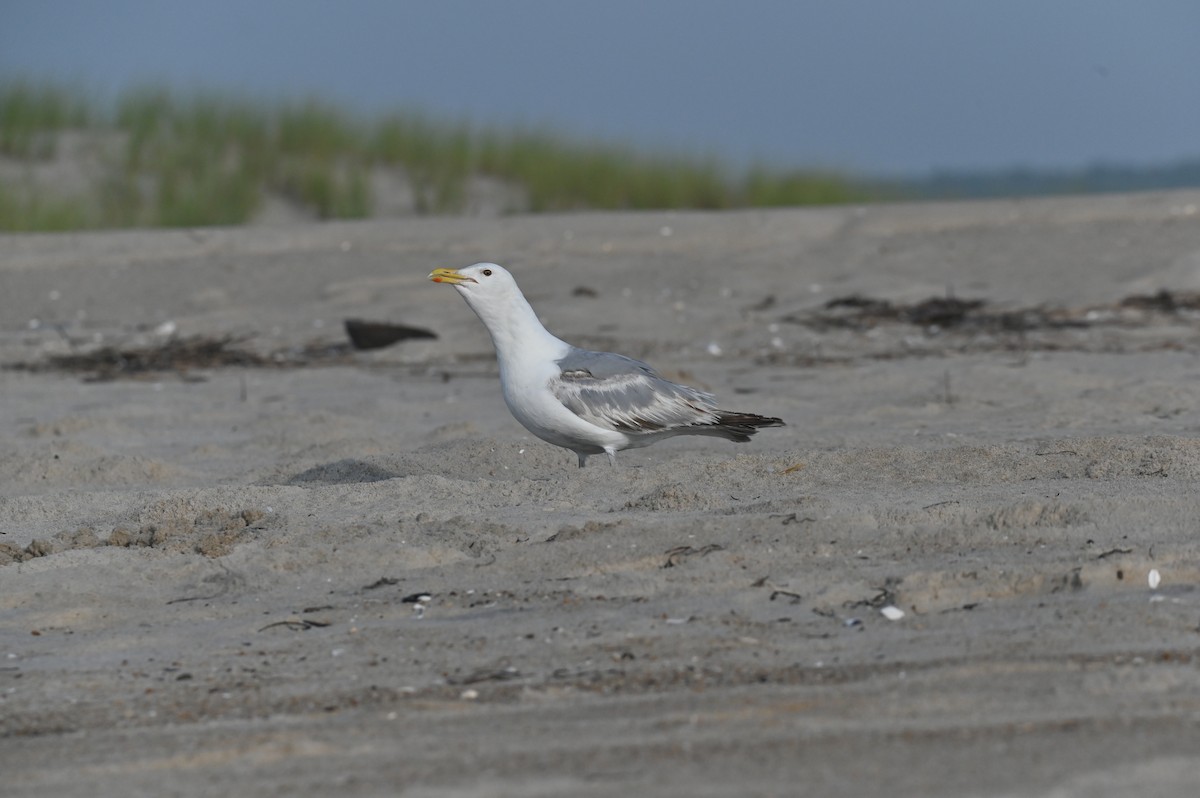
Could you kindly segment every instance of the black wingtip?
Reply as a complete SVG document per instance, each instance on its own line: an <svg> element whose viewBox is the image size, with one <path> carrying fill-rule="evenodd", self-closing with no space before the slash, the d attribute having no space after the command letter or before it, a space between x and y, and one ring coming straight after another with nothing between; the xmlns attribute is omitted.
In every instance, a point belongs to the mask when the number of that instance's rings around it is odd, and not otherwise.
<svg viewBox="0 0 1200 798"><path fill-rule="evenodd" d="M722 426L737 428L748 428L753 431L759 428L786 426L785 422L775 417L767 417L755 414L717 410L717 423Z"/></svg>
<svg viewBox="0 0 1200 798"><path fill-rule="evenodd" d="M711 426L712 432L735 442L748 442L752 436L756 434L760 428L787 426L781 419L753 414L730 411L717 411L717 421Z"/></svg>

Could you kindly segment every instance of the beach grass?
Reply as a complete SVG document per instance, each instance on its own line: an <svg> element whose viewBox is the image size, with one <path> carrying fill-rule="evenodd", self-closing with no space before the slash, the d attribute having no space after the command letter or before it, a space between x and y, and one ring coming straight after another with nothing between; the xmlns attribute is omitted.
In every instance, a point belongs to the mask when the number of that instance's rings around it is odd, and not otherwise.
<svg viewBox="0 0 1200 798"><path fill-rule="evenodd" d="M89 211L86 203L78 199L61 199L39 194L33 197L16 197L0 183L0 230L11 232L62 232L85 229L92 226L89 222Z"/></svg>
<svg viewBox="0 0 1200 798"><path fill-rule="evenodd" d="M486 176L512 186L522 201L504 210L529 212L628 209L714 209L840 203L870 199L870 192L841 174L752 168L740 174L714 159L650 153L617 144L585 142L542 130L478 127L405 110L367 119L320 100L270 103L212 93L181 94L152 86L126 92L107 108L82 92L59 86L17 82L0 85L0 157L24 167L21 178L0 183L0 230L57 230L122 227L237 225L252 221L268 195L282 197L318 219L368 218L375 212L371 178L380 168L401 174L412 191L414 213L461 214L468 207L470 179ZM86 169L91 177L88 192L58 195L52 180L39 180L39 171L62 156L57 144L66 133L82 134L117 143L93 153Z"/></svg>
<svg viewBox="0 0 1200 798"><path fill-rule="evenodd" d="M53 156L54 142L53 133L61 130L85 128L90 124L92 111L82 93L54 85L18 81L4 85L0 90L0 154L23 159L46 159Z"/></svg>

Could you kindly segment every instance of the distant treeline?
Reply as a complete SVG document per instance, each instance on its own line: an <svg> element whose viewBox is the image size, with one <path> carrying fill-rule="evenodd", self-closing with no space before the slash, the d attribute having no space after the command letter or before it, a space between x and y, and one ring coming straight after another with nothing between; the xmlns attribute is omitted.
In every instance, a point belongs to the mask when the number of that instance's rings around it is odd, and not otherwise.
<svg viewBox="0 0 1200 798"><path fill-rule="evenodd" d="M925 178L904 179L881 184L881 188L891 187L894 193L916 198L936 199L987 198L1158 190L1200 187L1200 158L1166 165L1140 167L1100 164L1076 170L1013 169L994 171L937 172Z"/></svg>

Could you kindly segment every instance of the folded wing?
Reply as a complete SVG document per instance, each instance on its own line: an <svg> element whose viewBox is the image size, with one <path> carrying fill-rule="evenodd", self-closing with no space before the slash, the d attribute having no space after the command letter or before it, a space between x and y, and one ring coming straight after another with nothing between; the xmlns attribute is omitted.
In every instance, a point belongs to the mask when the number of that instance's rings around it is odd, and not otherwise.
<svg viewBox="0 0 1200 798"><path fill-rule="evenodd" d="M706 427L720 423L714 397L707 393L671 382L661 377L647 364L624 356L576 349L557 362L563 373L551 381L551 391L571 411L596 426L627 433L656 433L692 427Z"/></svg>

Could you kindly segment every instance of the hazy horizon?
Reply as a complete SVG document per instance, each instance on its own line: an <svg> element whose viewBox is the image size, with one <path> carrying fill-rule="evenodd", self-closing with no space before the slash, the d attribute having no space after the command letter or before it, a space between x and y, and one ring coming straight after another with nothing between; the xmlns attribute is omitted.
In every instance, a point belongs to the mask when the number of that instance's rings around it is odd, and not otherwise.
<svg viewBox="0 0 1200 798"><path fill-rule="evenodd" d="M1200 4L1162 0L1135 4L1070 0L984 4L923 0L900 4L877 0L835 4L701 0L476 3L454 0L432 4L370 0L334 4L310 0L186 3L175 0L48 0L8 0L0 10L0 77L68 82L104 99L141 84L212 90L270 99L318 96L359 112L411 109L485 125L525 124L578 137L775 167L826 168L871 175L920 175L946 170L1073 169L1097 164L1154 165L1200 157L1200 103L1195 102L1200 63Z"/></svg>

